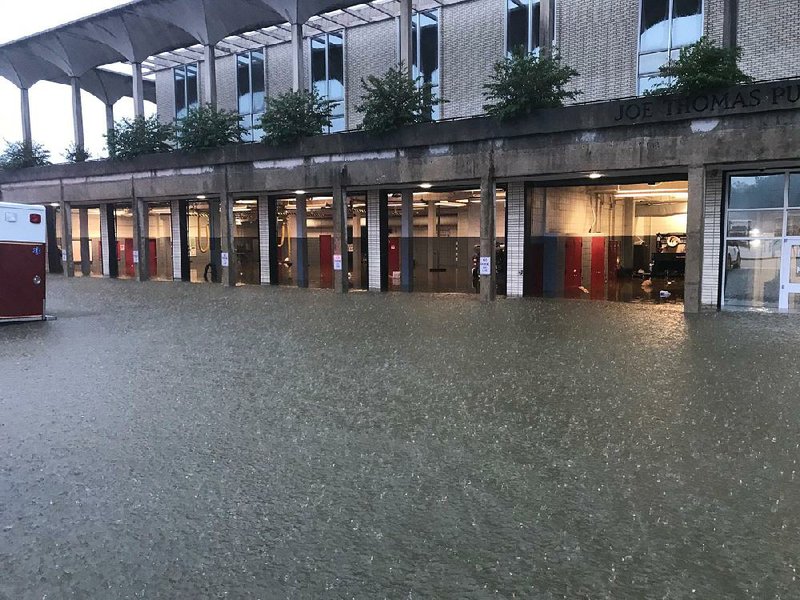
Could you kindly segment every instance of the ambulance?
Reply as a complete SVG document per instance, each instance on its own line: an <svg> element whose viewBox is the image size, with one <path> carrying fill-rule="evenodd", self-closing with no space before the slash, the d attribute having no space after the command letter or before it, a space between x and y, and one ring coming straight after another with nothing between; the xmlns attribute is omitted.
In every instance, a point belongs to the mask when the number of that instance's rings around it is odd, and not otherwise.
<svg viewBox="0 0 800 600"><path fill-rule="evenodd" d="M46 243L47 235L45 206L7 203L0 202L0 323L14 321L33 321L46 320L45 310L46 288Z"/></svg>

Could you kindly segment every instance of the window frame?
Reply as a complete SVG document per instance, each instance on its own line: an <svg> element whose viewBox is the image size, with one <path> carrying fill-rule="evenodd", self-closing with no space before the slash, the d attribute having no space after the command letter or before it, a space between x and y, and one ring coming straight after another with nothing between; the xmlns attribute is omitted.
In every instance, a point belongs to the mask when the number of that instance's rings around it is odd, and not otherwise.
<svg viewBox="0 0 800 600"><path fill-rule="evenodd" d="M438 83L433 86L433 92L435 97L441 97L442 75L442 46L441 7L435 7L428 10L419 11L414 9L412 12L412 34L415 38L418 66L410 65L411 70L410 74L413 78L415 68L419 71L419 63L421 63L421 41L422 33L419 21L420 15L426 15L435 14L436 27L437 33L437 49L436 47L437 59ZM441 111L441 105L437 105L433 107L432 121L437 121L442 118ZM418 78L414 78L418 89L422 87L422 82ZM399 54L399 42L398 44L398 56Z"/></svg>
<svg viewBox="0 0 800 600"><path fill-rule="evenodd" d="M324 133L329 134L347 131L347 84L346 80L347 66L346 29L335 30L335 31L324 32L308 37L309 56L307 72L308 75L309 87L313 88L315 83L313 77L313 45L315 40L324 39L325 57L325 71L326 93L324 98L330 99L330 84L331 80L330 71L330 36L334 35L342 39L342 100L332 100L337 103L341 102L343 127L341 130L334 130L333 127L326 127Z"/></svg>
<svg viewBox="0 0 800 600"><path fill-rule="evenodd" d="M260 130L262 128L256 126L253 119L256 114L264 114L266 111L267 89L266 64L267 56L267 47L258 47L236 53L234 67L236 71L237 111L240 117L240 122L242 117L250 117L251 126L242 136L245 142L257 142L253 134L256 129ZM252 56L253 52L260 52L262 59L262 66L263 70L262 77L263 81L264 105L263 111L256 113L254 103L253 68L253 61ZM239 106L239 57L247 55L248 61L248 83L251 111L248 113L242 113Z"/></svg>
<svg viewBox="0 0 800 600"><path fill-rule="evenodd" d="M533 33L533 5L538 3L540 11L540 19L539 28L541 31L541 5L544 0L522 0L527 7L527 52L538 56L541 51L541 38L539 45L532 49ZM509 13L508 0L502 0L504 17L503 26L504 51L506 57L511 56L511 51L508 47L508 29ZM554 0L553 5L553 14L551 17L555 23L555 7L556 3ZM553 38L555 44L555 31L553 31Z"/></svg>
<svg viewBox="0 0 800 600"><path fill-rule="evenodd" d="M173 96L173 106L174 120L178 121L186 117L179 114L176 89L177 85L177 80L176 76L179 70L183 73L183 92L186 112L201 105L200 78L200 66L198 62L193 62L177 66L172 68ZM188 100L188 93L189 89L188 80L189 79L188 72L189 67L195 67L196 96L197 100L195 104L190 104Z"/></svg>

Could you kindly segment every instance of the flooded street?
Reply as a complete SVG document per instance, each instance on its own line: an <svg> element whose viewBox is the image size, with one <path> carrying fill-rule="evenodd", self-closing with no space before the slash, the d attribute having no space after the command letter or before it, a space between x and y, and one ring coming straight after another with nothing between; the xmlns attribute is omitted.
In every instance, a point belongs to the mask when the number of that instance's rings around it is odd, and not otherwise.
<svg viewBox="0 0 800 600"><path fill-rule="evenodd" d="M800 319L786 315L716 314L686 317L679 307L525 299L481 305L475 297L356 293L342 297L323 291L53 278L47 307L57 322L0 326L0 599L120 598L401 599L443 598L630 599L798 598L800 557Z"/></svg>

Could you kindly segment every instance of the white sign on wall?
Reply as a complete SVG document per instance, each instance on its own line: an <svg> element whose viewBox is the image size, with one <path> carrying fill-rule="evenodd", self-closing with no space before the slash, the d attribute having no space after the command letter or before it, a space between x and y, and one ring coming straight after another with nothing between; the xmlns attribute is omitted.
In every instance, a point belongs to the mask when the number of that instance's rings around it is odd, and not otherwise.
<svg viewBox="0 0 800 600"><path fill-rule="evenodd" d="M486 257L480 256L479 275L491 275L491 257Z"/></svg>
<svg viewBox="0 0 800 600"><path fill-rule="evenodd" d="M222 267L229 267L229 254L226 252L222 252L221 255L221 263Z"/></svg>
<svg viewBox="0 0 800 600"><path fill-rule="evenodd" d="M340 254L334 254L333 257L333 267L335 271L341 271L342 269L342 255Z"/></svg>
<svg viewBox="0 0 800 600"><path fill-rule="evenodd" d="M133 262L134 264L138 264L139 262L139 252L135 250L132 253L133 258Z"/></svg>

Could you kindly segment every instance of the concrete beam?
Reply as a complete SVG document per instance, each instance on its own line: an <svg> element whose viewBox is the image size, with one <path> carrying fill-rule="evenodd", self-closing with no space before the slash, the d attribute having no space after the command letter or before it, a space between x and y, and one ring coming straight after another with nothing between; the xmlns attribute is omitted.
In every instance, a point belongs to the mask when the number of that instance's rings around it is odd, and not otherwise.
<svg viewBox="0 0 800 600"><path fill-rule="evenodd" d="M302 23L292 23L291 26L292 65L293 69L292 73L293 91L297 92L305 88L304 58L303 37L303 28Z"/></svg>
<svg viewBox="0 0 800 600"><path fill-rule="evenodd" d="M204 93L203 100L206 104L209 104L216 109L217 103L216 68L215 46L212 44L204 45L204 57L202 77L203 93Z"/></svg>
<svg viewBox="0 0 800 600"><path fill-rule="evenodd" d="M722 41L723 47L730 48L737 46L738 42L738 18L739 0L724 0L723 9L723 30Z"/></svg>
<svg viewBox="0 0 800 600"><path fill-rule="evenodd" d="M346 167L333 173L332 178L334 183L333 188L333 243L334 265L334 288L337 293L347 293L349 289L349 261L347 237L348 207L346 184Z"/></svg>
<svg viewBox="0 0 800 600"><path fill-rule="evenodd" d="M704 217L703 210L705 191L705 168L701 164L689 167L688 180L687 226L687 239L684 287L684 312L689 313L698 313L701 309L702 273L704 241L703 219Z"/></svg>
<svg viewBox="0 0 800 600"><path fill-rule="evenodd" d="M495 254L496 238L496 185L492 168L488 173L481 178L481 221L480 225L481 239L481 258L489 257L490 263L490 273L480 275L480 296L482 301L486 302L496 300L496 258Z"/></svg>
<svg viewBox="0 0 800 600"><path fill-rule="evenodd" d="M83 121L82 104L80 81L77 77L72 77L70 82L72 95L72 109L74 140L76 150L84 150L85 144L84 125Z"/></svg>
<svg viewBox="0 0 800 600"><path fill-rule="evenodd" d="M144 117L144 89L142 65L141 63L136 62L132 64L132 91L134 107L134 117Z"/></svg>
<svg viewBox="0 0 800 600"><path fill-rule="evenodd" d="M32 147L32 137L31 118L29 94L29 90L26 88L20 88L21 102L21 115L22 129L23 143L26 148L31 149Z"/></svg>

